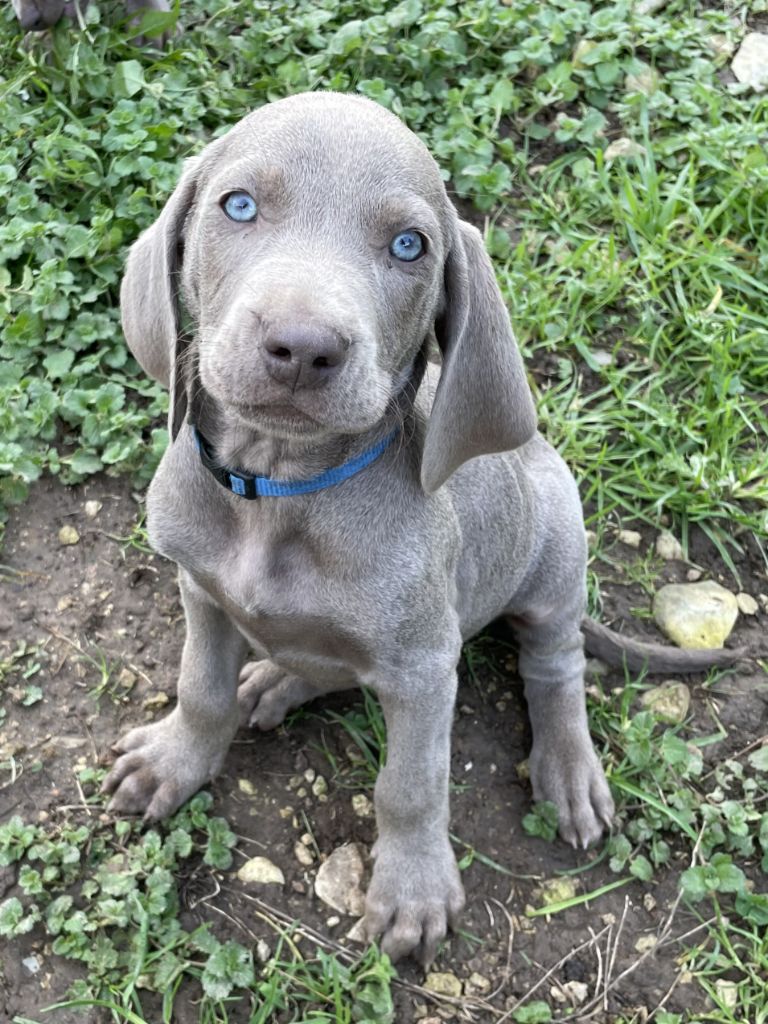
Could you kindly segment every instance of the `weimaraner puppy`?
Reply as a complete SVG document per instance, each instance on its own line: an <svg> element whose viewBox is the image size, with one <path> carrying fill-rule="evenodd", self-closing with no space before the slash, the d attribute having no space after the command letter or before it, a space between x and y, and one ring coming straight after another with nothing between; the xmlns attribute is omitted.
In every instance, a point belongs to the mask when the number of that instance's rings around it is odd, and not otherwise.
<svg viewBox="0 0 768 1024"><path fill-rule="evenodd" d="M11 0L14 12L22 28L26 31L41 31L53 26L64 16L74 17L76 13L76 3L72 0ZM125 0L125 10L130 15L136 15L136 21L146 9L164 12L170 10L168 0ZM86 10L89 0L78 0L81 13ZM169 33L163 33L155 42L160 43L169 38ZM142 36L134 40L139 45L144 41Z"/></svg>
<svg viewBox="0 0 768 1024"><path fill-rule="evenodd" d="M146 372L171 388L170 443L148 492L148 530L154 549L178 563L187 627L175 709L162 721L130 730L115 747L120 756L104 784L114 810L164 818L219 772L240 720L267 730L281 722L288 711L327 692L364 685L377 692L386 719L389 753L374 790L378 835L365 915L365 928L393 958L412 953L428 964L465 900L448 834L450 735L461 643L500 615L515 629L533 736L530 769L534 798L557 804L561 837L585 848L611 823L614 804L588 732L583 683L586 540L577 488L563 461L540 435L522 361L481 235L457 216L431 154L397 117L364 98L317 92L280 100L251 114L190 161L158 220L132 248L122 289L123 325L129 346ZM426 361L435 339L443 357L440 370Z"/></svg>

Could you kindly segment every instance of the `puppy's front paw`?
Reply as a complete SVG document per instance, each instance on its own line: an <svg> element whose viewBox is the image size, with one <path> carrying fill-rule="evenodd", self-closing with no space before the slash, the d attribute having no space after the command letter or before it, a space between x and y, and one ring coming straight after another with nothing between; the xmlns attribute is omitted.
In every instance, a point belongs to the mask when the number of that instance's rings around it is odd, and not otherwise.
<svg viewBox="0 0 768 1024"><path fill-rule="evenodd" d="M220 771L229 742L222 744L211 737L201 737L184 726L177 710L162 721L130 730L112 749L120 756L102 784L102 792L113 794L108 809L120 813L143 813L146 821L157 820L168 816Z"/></svg>
<svg viewBox="0 0 768 1024"><path fill-rule="evenodd" d="M410 850L394 841L380 838L374 850L375 866L372 881L367 894L364 927L369 941L382 935L381 948L393 961L410 954L427 967L435 958L439 944L444 939L448 928L453 926L465 902L458 867L447 839L438 845L410 844Z"/></svg>
<svg viewBox="0 0 768 1024"><path fill-rule="evenodd" d="M534 800L549 801L557 806L559 818L559 832L562 838L574 847L586 848L601 838L604 828L610 828L615 810L613 800L601 766L588 735L571 735L546 742L534 743L529 762Z"/></svg>

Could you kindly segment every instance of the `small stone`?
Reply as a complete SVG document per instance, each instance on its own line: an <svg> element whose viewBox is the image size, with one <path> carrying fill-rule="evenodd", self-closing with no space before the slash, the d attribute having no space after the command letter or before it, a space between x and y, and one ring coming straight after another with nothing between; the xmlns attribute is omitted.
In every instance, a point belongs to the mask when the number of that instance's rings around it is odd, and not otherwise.
<svg viewBox="0 0 768 1024"><path fill-rule="evenodd" d="M645 893L643 897L643 905L646 911L649 913L653 912L657 905L657 902L653 896L649 893Z"/></svg>
<svg viewBox="0 0 768 1024"><path fill-rule="evenodd" d="M303 778L307 783L311 784L315 781L316 775L316 771L312 768L307 768L303 774Z"/></svg>
<svg viewBox="0 0 768 1024"><path fill-rule="evenodd" d="M326 921L326 926L330 929L334 928L341 922L341 918L336 915L331 915Z"/></svg>
<svg viewBox="0 0 768 1024"><path fill-rule="evenodd" d="M516 764L515 769L518 777L522 780L526 780L530 779L530 768L528 758Z"/></svg>
<svg viewBox="0 0 768 1024"><path fill-rule="evenodd" d="M655 546L656 554L665 560L684 560L684 553L681 543L672 534L667 531L662 531L657 538Z"/></svg>
<svg viewBox="0 0 768 1024"><path fill-rule="evenodd" d="M473 972L465 983L465 991L467 995L482 995L490 991L492 982L488 978L482 975L477 972Z"/></svg>
<svg viewBox="0 0 768 1024"><path fill-rule="evenodd" d="M622 137L615 140L607 146L604 153L604 157L606 161L611 161L619 157L632 157L646 155L646 149L640 144L626 137Z"/></svg>
<svg viewBox="0 0 768 1024"><path fill-rule="evenodd" d="M654 596L653 615L658 625L669 638L680 647L691 649L714 649L721 648L731 631L738 615L738 605L734 595L714 581L705 581L697 583L669 584L661 587Z"/></svg>
<svg viewBox="0 0 768 1024"><path fill-rule="evenodd" d="M264 939L258 939L256 945L256 954L257 958L261 963L265 963L270 959L271 953L270 947Z"/></svg>
<svg viewBox="0 0 768 1024"><path fill-rule="evenodd" d="M644 953L655 948L657 943L657 939L655 935L646 935L640 937L635 943L634 947L639 953Z"/></svg>
<svg viewBox="0 0 768 1024"><path fill-rule="evenodd" d="M686 572L686 579L690 582L696 582L700 580L703 574L701 570L692 568Z"/></svg>
<svg viewBox="0 0 768 1024"><path fill-rule="evenodd" d="M102 502L95 500L90 500L85 502L84 509L86 517L92 519L96 517L103 506Z"/></svg>
<svg viewBox="0 0 768 1024"><path fill-rule="evenodd" d="M562 989L573 1007L578 1006L585 1002L589 994L589 988L587 984L581 981L575 980L571 980L562 984Z"/></svg>
<svg viewBox="0 0 768 1024"><path fill-rule="evenodd" d="M607 367L613 364L613 354L605 350L600 348L591 350L591 355L594 362L600 367ZM607 156L607 149L606 151L606 160L611 158ZM607 148L611 150L611 145Z"/></svg>
<svg viewBox="0 0 768 1024"><path fill-rule="evenodd" d="M374 814L374 806L371 800L364 794L354 794L351 800L352 808L355 815L361 818L371 818Z"/></svg>
<svg viewBox="0 0 768 1024"><path fill-rule="evenodd" d="M368 941L364 918L360 917L346 934L346 938L352 942L367 943Z"/></svg>
<svg viewBox="0 0 768 1024"><path fill-rule="evenodd" d="M565 876L563 877L550 879L543 881L535 891L535 895L539 898L543 906L550 906L571 899L576 895L577 889L576 883L572 878Z"/></svg>
<svg viewBox="0 0 768 1024"><path fill-rule="evenodd" d="M683 723L689 711L691 698L689 689L684 683L673 680L667 680L658 686L646 691L641 698L642 705L650 710L659 720L670 724Z"/></svg>
<svg viewBox="0 0 768 1024"><path fill-rule="evenodd" d="M639 548L642 540L641 534L637 531L621 529L616 534L618 540L627 546L637 549Z"/></svg>
<svg viewBox="0 0 768 1024"><path fill-rule="evenodd" d="M72 525L66 525L61 527L58 533L58 539L60 544L66 546L74 545L78 543L80 539L80 536L77 530Z"/></svg>
<svg viewBox="0 0 768 1024"><path fill-rule="evenodd" d="M327 782L322 775L318 775L312 784L312 791L315 796L320 799L327 796L328 788Z"/></svg>
<svg viewBox="0 0 768 1024"><path fill-rule="evenodd" d="M136 684L138 677L133 671L124 666L118 675L117 682L121 688L127 691L131 690Z"/></svg>
<svg viewBox="0 0 768 1024"><path fill-rule="evenodd" d="M41 960L34 954L23 959L22 964L29 973L34 975L39 972L42 965Z"/></svg>
<svg viewBox="0 0 768 1024"><path fill-rule="evenodd" d="M245 862L237 872L237 877L242 881L247 883L268 884L277 884L282 885L286 882L283 873L279 867L263 856L257 856Z"/></svg>
<svg viewBox="0 0 768 1024"><path fill-rule="evenodd" d="M288 789L296 789L301 786L304 780L302 775L294 775L289 779L288 784Z"/></svg>
<svg viewBox="0 0 768 1024"><path fill-rule="evenodd" d="M739 983L731 980L721 979L715 980L715 989L718 997L722 1004L728 1009L733 1009L737 1006L739 991Z"/></svg>
<svg viewBox="0 0 768 1024"><path fill-rule="evenodd" d="M358 916L364 913L364 894L361 888L364 870L363 860L359 849L355 843L348 843L336 849L320 867L315 880L315 894L327 905L341 914Z"/></svg>
<svg viewBox="0 0 768 1024"><path fill-rule="evenodd" d="M146 710L155 710L168 705L170 699L167 693L161 691L150 695L142 702L142 708Z"/></svg>
<svg viewBox="0 0 768 1024"><path fill-rule="evenodd" d="M759 608L758 604L754 597L747 593L741 592L736 595L737 604L741 613L747 616L753 616L758 613Z"/></svg>
<svg viewBox="0 0 768 1024"><path fill-rule="evenodd" d="M733 60L731 67L734 74L739 82L749 85L755 92L761 92L768 89L768 35L752 32L745 36Z"/></svg>
<svg viewBox="0 0 768 1024"><path fill-rule="evenodd" d="M312 850L306 845L300 841L294 844L294 854L299 863L308 867L314 864L314 856Z"/></svg>
<svg viewBox="0 0 768 1024"><path fill-rule="evenodd" d="M427 974L426 980L424 982L424 988L441 995L445 995L455 998L460 998L462 994L462 984L458 977L452 973L448 972L432 972Z"/></svg>
<svg viewBox="0 0 768 1024"><path fill-rule="evenodd" d="M62 612L68 610L75 602L75 598L71 595L66 595L58 600L57 605L57 611Z"/></svg>
<svg viewBox="0 0 768 1024"><path fill-rule="evenodd" d="M252 782L245 778L239 778L237 781L238 790L242 793L248 796L256 796L256 789Z"/></svg>

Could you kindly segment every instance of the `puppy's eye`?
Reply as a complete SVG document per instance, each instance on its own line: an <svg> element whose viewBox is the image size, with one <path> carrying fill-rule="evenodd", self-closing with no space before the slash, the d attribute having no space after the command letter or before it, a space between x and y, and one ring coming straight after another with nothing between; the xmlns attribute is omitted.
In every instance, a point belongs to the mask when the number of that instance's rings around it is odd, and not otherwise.
<svg viewBox="0 0 768 1024"><path fill-rule="evenodd" d="M257 206L255 200L247 193L242 191L238 191L229 194L224 200L222 204L225 213L231 220L241 222L253 221L256 217L258 212Z"/></svg>
<svg viewBox="0 0 768 1024"><path fill-rule="evenodd" d="M389 244L389 251L392 256L402 262L413 262L425 254L427 248L425 236L414 230L407 230L396 235Z"/></svg>

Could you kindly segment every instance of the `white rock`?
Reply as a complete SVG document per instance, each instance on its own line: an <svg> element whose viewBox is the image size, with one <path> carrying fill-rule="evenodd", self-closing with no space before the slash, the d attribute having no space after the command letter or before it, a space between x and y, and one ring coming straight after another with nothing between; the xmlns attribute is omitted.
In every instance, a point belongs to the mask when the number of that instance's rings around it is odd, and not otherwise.
<svg viewBox="0 0 768 1024"><path fill-rule="evenodd" d="M358 916L364 913L364 894L361 888L364 870L363 860L359 849L355 843L348 843L336 849L320 867L315 880L315 893L321 900L333 909L342 914Z"/></svg>
<svg viewBox="0 0 768 1024"><path fill-rule="evenodd" d="M365 927L365 919L361 916L349 930L346 934L346 938L352 942L367 943L368 939Z"/></svg>
<svg viewBox="0 0 768 1024"><path fill-rule="evenodd" d="M616 534L618 540L622 543L630 547L637 549L639 548L642 540L642 537L640 533L636 531L621 529Z"/></svg>
<svg viewBox="0 0 768 1024"><path fill-rule="evenodd" d="M721 979L715 980L715 989L718 997L721 1002L726 1008L733 1009L737 1006L739 991L739 984L733 980Z"/></svg>
<svg viewBox="0 0 768 1024"><path fill-rule="evenodd" d="M687 571L686 575L686 579L690 582L695 582L701 579L703 574L701 570L696 569L692 568Z"/></svg>
<svg viewBox="0 0 768 1024"><path fill-rule="evenodd" d="M266 963L269 959L271 955L270 947L264 939L258 939L256 945L256 955L258 960L262 963Z"/></svg>
<svg viewBox="0 0 768 1024"><path fill-rule="evenodd" d="M85 514L87 517L92 519L96 517L103 506L102 502L95 500L90 500L85 502L84 507Z"/></svg>
<svg viewBox="0 0 768 1024"><path fill-rule="evenodd" d="M305 866L311 866L314 861L313 851L301 841L295 843L294 850L294 854L299 863Z"/></svg>
<svg viewBox="0 0 768 1024"><path fill-rule="evenodd" d="M761 92L768 89L768 35L753 32L746 35L732 62L732 71L739 82L750 85L754 91Z"/></svg>
<svg viewBox="0 0 768 1024"><path fill-rule="evenodd" d="M354 794L351 799L352 808L355 815L362 818L371 818L374 814L374 807L372 801L364 794Z"/></svg>
<svg viewBox="0 0 768 1024"><path fill-rule="evenodd" d="M657 941L657 937L654 935L646 935L640 937L635 943L634 949L640 953L644 953L655 948Z"/></svg>
<svg viewBox="0 0 768 1024"><path fill-rule="evenodd" d="M242 881L247 883L274 884L283 885L285 881L284 876L280 868L265 857L257 856L245 862L237 872L237 877Z"/></svg>
<svg viewBox="0 0 768 1024"><path fill-rule="evenodd" d="M748 616L753 616L758 612L759 608L758 604L753 596L744 592L736 594L736 599L738 607L741 613Z"/></svg>
<svg viewBox="0 0 768 1024"><path fill-rule="evenodd" d="M682 545L672 534L667 531L662 531L657 538L655 548L657 555L666 560L684 560L684 555Z"/></svg>
<svg viewBox="0 0 768 1024"><path fill-rule="evenodd" d="M681 647L691 649L714 649L721 648L731 631L738 615L738 606L734 595L713 580L694 583L670 584L661 587L654 597L653 614L658 625L670 639Z"/></svg>
<svg viewBox="0 0 768 1024"><path fill-rule="evenodd" d="M591 355L594 362L601 367L606 367L612 365L613 361L613 357L612 353L604 349L598 349L600 348L591 350ZM611 159L607 155L607 149L606 151L606 159Z"/></svg>
<svg viewBox="0 0 768 1024"><path fill-rule="evenodd" d="M646 154L646 148L627 137L622 137L615 140L607 146L604 153L604 157L606 161L611 161L619 157L632 157Z"/></svg>
<svg viewBox="0 0 768 1024"><path fill-rule="evenodd" d="M563 983L562 987L573 1007L580 1005L585 1002L589 994L589 989L587 984L583 982L574 980Z"/></svg>

